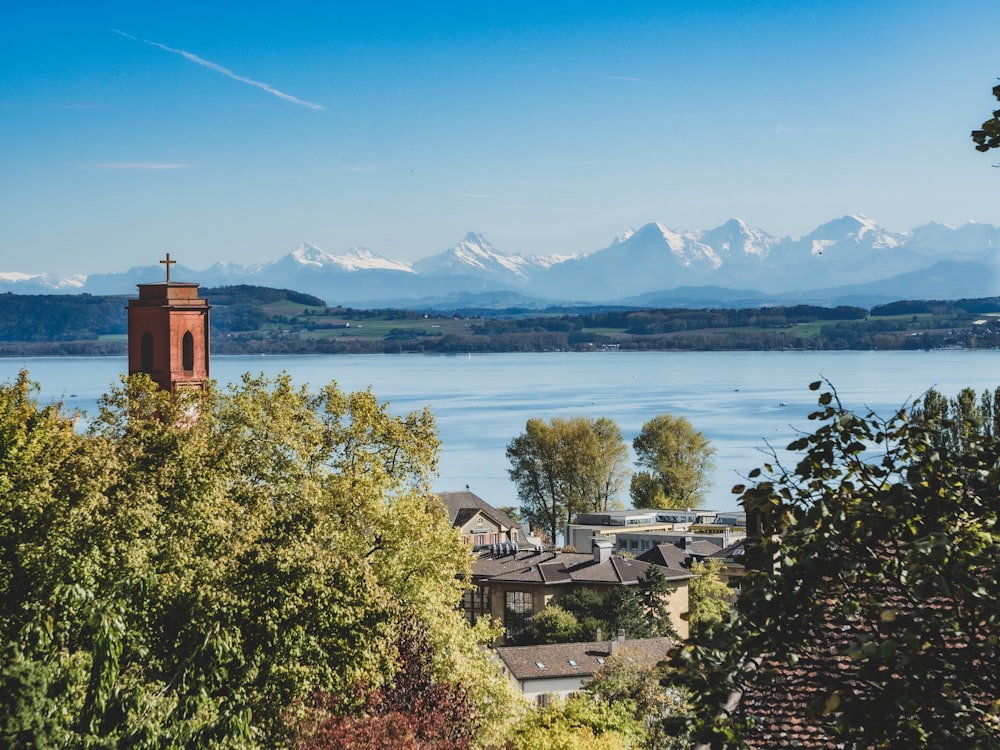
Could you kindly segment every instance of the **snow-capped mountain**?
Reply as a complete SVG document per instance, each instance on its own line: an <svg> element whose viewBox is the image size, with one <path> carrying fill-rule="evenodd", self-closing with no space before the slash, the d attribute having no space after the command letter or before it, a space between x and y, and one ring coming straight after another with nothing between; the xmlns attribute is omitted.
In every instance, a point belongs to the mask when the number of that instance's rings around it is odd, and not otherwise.
<svg viewBox="0 0 1000 750"><path fill-rule="evenodd" d="M29 274L13 271L9 272L0 272L0 288L17 288L20 293L33 294L73 293L81 291L85 284L87 277L83 275L74 275L63 277L57 277L50 274Z"/></svg>
<svg viewBox="0 0 1000 750"><path fill-rule="evenodd" d="M265 264L257 268L259 273L266 273L273 269L286 268L297 270L308 268L325 271L337 270L350 272L368 270L389 270L410 273L414 272L410 264L388 259L366 248L353 248L342 254L329 253L306 241L291 253L272 264Z"/></svg>
<svg viewBox="0 0 1000 750"><path fill-rule="evenodd" d="M824 224L802 237L776 237L737 218L711 230L676 230L656 221L624 232L604 248L568 257L520 255L502 252L481 235L469 232L456 246L413 263L392 260L363 247L332 254L308 242L272 262L249 266L220 262L201 272L175 266L171 276L205 285L250 284L294 289L318 296L332 305L372 306L435 305L435 301L460 300L473 307L476 294L492 300L509 299L511 294L550 302L601 303L651 298L665 291L715 287L714 298L726 299L725 289L764 295L796 295L796 300L830 303L839 297L836 287L877 298L882 288L891 299L899 299L909 287L921 298L932 288L940 299L1000 295L1000 227L971 223L955 228L932 222L905 233L892 233L862 215L847 215ZM135 284L162 280L163 268L155 263L120 273L61 279L47 275L0 273L0 290L27 293L90 292L96 294L130 294ZM705 296L686 291L688 298Z"/></svg>
<svg viewBox="0 0 1000 750"><path fill-rule="evenodd" d="M533 274L539 270L547 268L564 260L557 257L525 256L518 254L512 255L504 254L497 250L480 234L470 232L456 246L439 254L418 261L413 264L414 270L428 276L471 276L509 283L517 287L526 285L531 279Z"/></svg>

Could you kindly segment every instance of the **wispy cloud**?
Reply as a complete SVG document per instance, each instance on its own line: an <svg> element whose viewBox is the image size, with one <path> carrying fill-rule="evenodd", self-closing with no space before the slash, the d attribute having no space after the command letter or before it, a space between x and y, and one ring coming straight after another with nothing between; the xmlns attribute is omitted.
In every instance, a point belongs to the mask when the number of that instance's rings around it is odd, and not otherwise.
<svg viewBox="0 0 1000 750"><path fill-rule="evenodd" d="M168 170L188 168L195 165L184 163L162 162L96 162L83 165L88 168L101 169L144 170Z"/></svg>
<svg viewBox="0 0 1000 750"><path fill-rule="evenodd" d="M593 74L593 77L608 80L630 81L635 82L640 81L640 79L636 77L626 76L622 75L604 74Z"/></svg>
<svg viewBox="0 0 1000 750"><path fill-rule="evenodd" d="M261 89L266 92L286 101L315 110L325 110L322 105L304 100L283 92L265 83L242 76L218 64L202 58L188 51L173 48L157 42L139 38L117 29L112 29L115 33L132 40L139 41L167 52L177 54L190 61L226 76L232 79Z"/></svg>

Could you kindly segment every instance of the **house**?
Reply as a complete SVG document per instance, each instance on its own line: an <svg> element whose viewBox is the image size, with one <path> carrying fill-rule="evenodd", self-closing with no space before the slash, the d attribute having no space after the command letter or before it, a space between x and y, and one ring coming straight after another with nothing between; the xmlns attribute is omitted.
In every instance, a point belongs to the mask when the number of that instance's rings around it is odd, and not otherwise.
<svg viewBox="0 0 1000 750"><path fill-rule="evenodd" d="M647 551L639 555L637 559L664 566L688 569L692 562L700 562L709 559L720 559L724 566L720 573L721 580L735 591L739 591L740 581L745 572L744 560L745 536L725 547L720 547L717 539L702 539L688 535L680 537L667 537L665 541L657 543Z"/></svg>
<svg viewBox="0 0 1000 750"><path fill-rule="evenodd" d="M627 640L621 635L610 640L547 645L498 647L496 651L506 675L526 700L543 705L553 696L565 697L578 691L612 658L626 658L652 666L665 659L674 642L668 638L655 638Z"/></svg>
<svg viewBox="0 0 1000 750"><path fill-rule="evenodd" d="M743 538L709 556L722 560L724 565L720 575L725 583L737 593L741 587L741 580L745 573L745 560L746 538Z"/></svg>
<svg viewBox="0 0 1000 750"><path fill-rule="evenodd" d="M466 614L473 621L479 617L488 616L502 623L506 639L513 639L531 627L535 614L542 611L557 596L582 588L588 588L602 593L616 586L636 586L654 564L613 555L610 542L597 541L591 554L528 549L482 550L473 565L473 582L476 588L467 599ZM673 589L665 604L672 624L680 637L687 637L688 625L685 616L688 609L688 582L693 576L687 570L666 566L657 566Z"/></svg>
<svg viewBox="0 0 1000 750"><path fill-rule="evenodd" d="M458 528L463 540L475 548L487 545L508 544L527 546L530 542L518 522L512 519L506 514L490 505L470 491L438 493L454 527Z"/></svg>

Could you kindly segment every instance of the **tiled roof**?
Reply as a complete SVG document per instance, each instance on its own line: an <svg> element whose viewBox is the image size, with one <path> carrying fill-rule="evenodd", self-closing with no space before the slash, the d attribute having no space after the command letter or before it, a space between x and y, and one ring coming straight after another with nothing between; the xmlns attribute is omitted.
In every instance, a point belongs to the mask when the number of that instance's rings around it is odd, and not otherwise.
<svg viewBox="0 0 1000 750"><path fill-rule="evenodd" d="M654 545L651 549L639 555L637 559L643 561L651 562L659 565L676 569L683 569L684 563L690 555L675 544L668 542Z"/></svg>
<svg viewBox="0 0 1000 750"><path fill-rule="evenodd" d="M674 541L663 542L655 545L649 550L639 555L638 560L645 561L678 570L685 569L690 558L701 558L713 556L720 552L720 548L718 544L712 541L694 539L686 548Z"/></svg>
<svg viewBox="0 0 1000 750"><path fill-rule="evenodd" d="M591 554L521 551L514 554L495 556L484 552L473 564L473 575L477 578L501 582L519 582L551 585L578 582L635 585L653 563L628 559L613 555L603 562L597 563ZM692 577L690 573L684 570L660 566L661 571L668 580L686 580Z"/></svg>
<svg viewBox="0 0 1000 750"><path fill-rule="evenodd" d="M712 557L727 559L740 559L744 556L746 539L742 538L722 549L715 552Z"/></svg>
<svg viewBox="0 0 1000 750"><path fill-rule="evenodd" d="M511 529L517 536L519 543L523 538L519 523L471 492L467 491L459 492L442 492L437 494L447 510L450 519L453 525L461 525L460 519L468 520L476 512L482 512L502 525Z"/></svg>
<svg viewBox="0 0 1000 750"><path fill-rule="evenodd" d="M498 647L496 651L506 667L517 680L547 679L571 676L590 677L602 667L611 654L612 650L644 659L653 665L663 660L674 643L670 638L650 638L633 640L607 641L527 646Z"/></svg>
<svg viewBox="0 0 1000 750"><path fill-rule="evenodd" d="M827 748L843 746L819 721L813 719L815 708L834 694L867 704L866 713L879 713L873 706L886 706L890 712L896 688L895 677L883 668L875 674L865 670L864 661L850 658L849 650L861 641L876 645L884 641L877 615L846 618L837 614L842 610L841 600L851 596L847 589L834 587L822 598L820 619L807 628L804 641L794 652L794 659L766 655L753 660L756 668L741 693L733 696L735 715L752 720L753 724L745 738L748 747L754 750L790 748ZM958 634L940 630L940 614L953 608L953 602L940 598L920 603L885 580L866 585L883 611L925 621L931 648L943 648L959 663L978 665L964 690L969 696L978 696L984 705L1000 697L1000 673L986 648L968 633ZM932 669L926 676L929 687L954 678L949 674L934 674ZM980 634L979 641L985 642L985 636Z"/></svg>

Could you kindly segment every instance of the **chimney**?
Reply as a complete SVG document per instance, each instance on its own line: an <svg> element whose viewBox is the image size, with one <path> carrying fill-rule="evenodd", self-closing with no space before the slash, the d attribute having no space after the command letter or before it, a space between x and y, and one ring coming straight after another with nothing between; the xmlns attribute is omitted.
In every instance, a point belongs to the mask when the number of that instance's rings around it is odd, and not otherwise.
<svg viewBox="0 0 1000 750"><path fill-rule="evenodd" d="M609 655L614 654L616 650L620 648L625 642L625 632L623 628L619 628L615 637L609 641L608 649Z"/></svg>
<svg viewBox="0 0 1000 750"><path fill-rule="evenodd" d="M598 540L596 539L592 541L592 550L594 563L599 564L605 562L610 559L613 550L613 546L612 542L605 540Z"/></svg>

